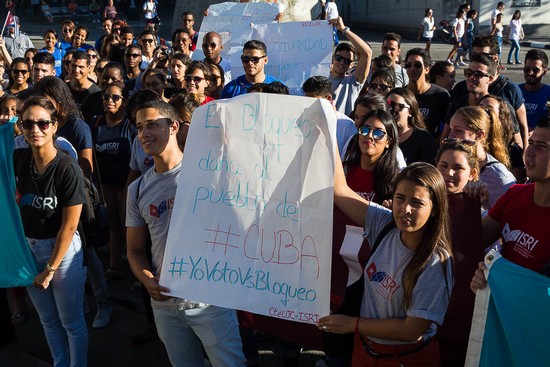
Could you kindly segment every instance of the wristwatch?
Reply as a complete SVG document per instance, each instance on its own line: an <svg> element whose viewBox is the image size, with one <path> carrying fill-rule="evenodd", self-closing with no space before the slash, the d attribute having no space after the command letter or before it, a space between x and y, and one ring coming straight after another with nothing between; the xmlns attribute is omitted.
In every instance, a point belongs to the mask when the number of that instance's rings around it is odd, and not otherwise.
<svg viewBox="0 0 550 367"><path fill-rule="evenodd" d="M54 268L48 263L47 263L46 267L47 271L51 274L54 273L57 269L58 268Z"/></svg>
<svg viewBox="0 0 550 367"><path fill-rule="evenodd" d="M347 34L350 30L350 27L346 26L342 31L343 34Z"/></svg>

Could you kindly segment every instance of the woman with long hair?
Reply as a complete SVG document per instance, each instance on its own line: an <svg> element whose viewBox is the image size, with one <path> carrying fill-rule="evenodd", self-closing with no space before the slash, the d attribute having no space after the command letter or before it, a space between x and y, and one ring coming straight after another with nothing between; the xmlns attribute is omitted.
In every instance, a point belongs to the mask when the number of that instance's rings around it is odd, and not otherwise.
<svg viewBox="0 0 550 367"><path fill-rule="evenodd" d="M206 91L206 94L214 99L219 99L222 91L225 85L225 73L223 69L220 65L216 64L207 64L211 71L211 78L210 83Z"/></svg>
<svg viewBox="0 0 550 367"><path fill-rule="evenodd" d="M22 222L29 247L41 271L35 278L32 286L27 287L30 298L39 314L53 359L53 366L87 366L88 335L83 310L86 268L83 264L83 255L81 239L77 229L83 204L85 201L83 173L74 160L57 149L54 144L55 135L58 125L58 115L55 107L49 99L35 95L26 101L21 111L22 117L20 125L30 149L17 149L14 154L14 163ZM41 205L35 205L23 199L29 197L42 198Z"/></svg>
<svg viewBox="0 0 550 367"><path fill-rule="evenodd" d="M445 89L450 92L456 82L455 78L456 76L455 66L443 61L439 61L432 65L429 72L429 83L437 85Z"/></svg>
<svg viewBox="0 0 550 367"><path fill-rule="evenodd" d="M491 208L505 191L512 185L516 183L515 177L508 169L510 162L506 145L503 137L502 128L497 115L492 109L487 108L467 106L461 108L455 112L450 121L450 127L451 131L448 137L458 139L464 143L474 146L480 170L480 181L486 184L490 191L487 205L484 206L485 210Z"/></svg>
<svg viewBox="0 0 550 367"><path fill-rule="evenodd" d="M167 86L167 82L166 75L162 70L156 69L151 69L144 72L142 79L143 79L143 84L145 89L151 90L158 94L159 98L162 100L167 101L167 99L164 95L164 92Z"/></svg>
<svg viewBox="0 0 550 367"><path fill-rule="evenodd" d="M434 166L417 161L399 173L393 184L392 210L387 209L357 195L346 183L342 166L335 164L335 204L356 223L364 227L364 234L373 248L364 273L364 293L359 317L338 314L321 317L318 322L319 329L328 333L346 334L355 333L352 361L352 366L379 365L383 358L385 365L408 365L439 366L439 349L434 337L437 329L443 322L452 287L452 272L449 217L445 183L441 175Z"/></svg>
<svg viewBox="0 0 550 367"><path fill-rule="evenodd" d="M491 30L490 35L495 36L498 42L498 59L501 60L502 49L503 37L503 33L504 27L502 23L503 15L502 13L498 13L496 16L495 20L495 24L493 25Z"/></svg>
<svg viewBox="0 0 550 367"><path fill-rule="evenodd" d="M5 93L16 95L22 91L29 88L29 81L31 77L31 72L30 63L24 58L18 57L13 59L10 68L10 83Z"/></svg>
<svg viewBox="0 0 550 367"><path fill-rule="evenodd" d="M61 76L62 74L62 64L63 56L65 55L65 51L62 49L57 47L58 37L56 31L52 29L48 29L44 34L43 39L45 43L45 47L39 51L43 52L47 52L53 55L55 61L55 65L56 75Z"/></svg>
<svg viewBox="0 0 550 367"><path fill-rule="evenodd" d="M507 64L512 65L514 64L511 60L513 54L516 64L523 64L519 58L520 45L519 42L524 38L524 34L521 19L521 10L516 10L513 15L508 28L507 33L507 37L511 44L511 47L508 56L507 60Z"/></svg>
<svg viewBox="0 0 550 367"><path fill-rule="evenodd" d="M125 109L126 103L123 94L124 86L123 82L113 82L104 87L102 94L104 114L98 117L94 125L95 149L97 160L97 170L100 174L102 188L109 213L110 227L109 247L110 253L110 265L105 274L108 279L122 276L122 255L125 244L125 203L126 181L128 176L131 148L137 133L135 126L128 118Z"/></svg>
<svg viewBox="0 0 550 367"><path fill-rule="evenodd" d="M186 70L186 73L184 78L185 82L185 87L188 94L194 94L198 99L202 105L207 103L213 100L213 98L207 95L206 92L211 80L211 73L210 69L207 64L201 61L192 61L189 66Z"/></svg>
<svg viewBox="0 0 550 367"><path fill-rule="evenodd" d="M184 80L187 68L191 62L191 60L189 56L180 52L177 52L171 56L169 62L169 66L171 73L170 85L165 89L165 94L166 98L171 98L172 96L185 91L185 80Z"/></svg>
<svg viewBox="0 0 550 367"><path fill-rule="evenodd" d="M449 64L453 64L452 58L457 54L458 48L461 47L462 41L465 31L465 24L464 13L465 13L464 9L459 9L454 20L452 24L453 28L451 40L451 43L453 46L447 57L447 61ZM456 61L456 66L460 67L461 66L465 65L464 63L460 64L458 55Z"/></svg>
<svg viewBox="0 0 550 367"><path fill-rule="evenodd" d="M392 89L388 94L387 98L389 109L397 125L399 147L403 153L407 164L421 161L433 164L435 156L437 151L436 144L432 135L426 128L418 103L413 93L406 87Z"/></svg>
<svg viewBox="0 0 550 367"><path fill-rule="evenodd" d="M425 17L424 17L420 26L418 35L417 39L420 41L422 37L426 43L425 51L429 53L432 39L436 28L435 25L435 21L433 15L433 9L430 8L426 8L425 13Z"/></svg>

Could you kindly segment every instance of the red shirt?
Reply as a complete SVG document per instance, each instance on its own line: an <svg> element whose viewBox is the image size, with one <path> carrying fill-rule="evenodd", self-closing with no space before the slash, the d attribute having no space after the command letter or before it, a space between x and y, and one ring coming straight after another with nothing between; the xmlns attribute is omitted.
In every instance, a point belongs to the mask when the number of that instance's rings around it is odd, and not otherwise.
<svg viewBox="0 0 550 367"><path fill-rule="evenodd" d="M204 101L200 104L203 105L209 102L214 100L215 99L209 96L206 96Z"/></svg>
<svg viewBox="0 0 550 367"><path fill-rule="evenodd" d="M502 255L507 259L516 264L540 273L546 265L550 263L550 231L548 227L548 220L550 216L550 207L542 207L535 204L533 199L535 184L514 185L505 193L489 211L489 216L500 223L503 245Z"/></svg>
<svg viewBox="0 0 550 367"><path fill-rule="evenodd" d="M365 170L358 167L350 167L347 172L346 179L348 186L364 198L370 201L374 201L375 192L374 191L374 184L373 175L372 171Z"/></svg>

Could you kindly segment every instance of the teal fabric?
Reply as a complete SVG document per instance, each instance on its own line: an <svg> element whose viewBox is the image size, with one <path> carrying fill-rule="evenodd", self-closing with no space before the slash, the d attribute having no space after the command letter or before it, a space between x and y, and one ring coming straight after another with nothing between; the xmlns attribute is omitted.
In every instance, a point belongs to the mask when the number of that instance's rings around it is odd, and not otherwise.
<svg viewBox="0 0 550 367"><path fill-rule="evenodd" d="M14 137L12 124L7 123L0 126L0 177L2 177L0 184L0 221L1 225L0 234L0 287L4 288L31 285L37 273L37 268L34 259L26 242L22 225L19 209L15 199L15 180L13 164Z"/></svg>
<svg viewBox="0 0 550 367"><path fill-rule="evenodd" d="M493 265L489 273L488 281L491 291L480 362L479 366L497 366L501 367L516 366L550 366L550 347L548 343L548 338L550 327L550 278L514 264L503 258L499 258Z"/></svg>

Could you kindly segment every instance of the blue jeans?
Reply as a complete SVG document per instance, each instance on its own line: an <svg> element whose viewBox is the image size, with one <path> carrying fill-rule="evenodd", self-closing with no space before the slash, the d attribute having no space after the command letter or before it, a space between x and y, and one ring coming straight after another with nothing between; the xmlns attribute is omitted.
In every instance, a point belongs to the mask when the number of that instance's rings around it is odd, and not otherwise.
<svg viewBox="0 0 550 367"><path fill-rule="evenodd" d="M213 367L245 367L245 360L242 349L242 344L239 332L236 311L211 305L187 310L180 310L157 308L153 302L153 308L158 334L165 346L172 365L176 367L193 367L204 366L203 346Z"/></svg>
<svg viewBox="0 0 550 367"><path fill-rule="evenodd" d="M514 39L510 39L511 47L508 56L508 63L512 62L511 61L512 53L514 56L516 64L520 62L519 58L519 54L520 46L519 41Z"/></svg>
<svg viewBox="0 0 550 367"><path fill-rule="evenodd" d="M86 269L83 265L83 254L80 237L77 231L74 236L71 243L48 288L44 290L37 289L31 286L27 287L28 293L39 315L53 359L53 367L78 367L87 365L88 334L83 312L84 286L86 278ZM55 242L55 238L47 239L35 239L27 238L28 244L38 265L38 269L45 269L47 263L50 258Z"/></svg>
<svg viewBox="0 0 550 367"><path fill-rule="evenodd" d="M502 46L503 40L501 36L496 36L498 43L498 57L501 62L502 62L501 56L502 50Z"/></svg>

